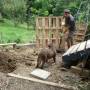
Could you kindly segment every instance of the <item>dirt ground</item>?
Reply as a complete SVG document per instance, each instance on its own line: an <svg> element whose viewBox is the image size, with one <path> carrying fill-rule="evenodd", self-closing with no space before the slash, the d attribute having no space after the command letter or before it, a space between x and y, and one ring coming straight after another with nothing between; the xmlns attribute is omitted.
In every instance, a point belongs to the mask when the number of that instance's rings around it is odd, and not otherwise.
<svg viewBox="0 0 90 90"><path fill-rule="evenodd" d="M2 50L0 51L0 90L7 90L5 89L1 89L2 88L6 87L8 84L7 85L9 77L6 76L6 74L11 72L17 74L18 74L22 76L29 77L33 77L30 74L32 70L34 70L36 65L37 57L37 52L34 51L36 50L32 48L32 49L28 47L22 47L18 49L15 49L15 50L8 48L10 49L4 49L2 52ZM89 90L90 88L90 81L81 81L81 78L79 76L72 73L71 72L70 70L64 71L62 71L60 70L61 66L60 66L62 58L62 54L57 54L56 60L56 64L55 65L51 59L48 64L45 65L44 70L51 72L51 76L46 80L49 81L57 83L63 83L70 86L70 85L73 86L80 88L78 89L81 90Z"/></svg>

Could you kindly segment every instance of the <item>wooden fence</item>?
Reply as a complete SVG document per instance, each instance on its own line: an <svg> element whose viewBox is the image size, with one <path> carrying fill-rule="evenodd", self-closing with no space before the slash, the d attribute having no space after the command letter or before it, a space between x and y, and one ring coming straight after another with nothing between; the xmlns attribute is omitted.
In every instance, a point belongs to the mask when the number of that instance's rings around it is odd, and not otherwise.
<svg viewBox="0 0 90 90"><path fill-rule="evenodd" d="M57 47L59 47L62 34L63 29L64 29L66 28L62 26L62 22L63 20L62 16L58 16L58 17L53 16L51 17L37 17L36 20L36 44L37 48L40 48L47 47L48 43L52 42L56 44ZM84 40L85 35L87 27L86 24L82 23L78 23L76 26L77 30L75 35L74 42L75 44ZM65 42L64 43L60 46L66 47L64 46L65 44ZM64 41L66 40L64 39L62 40ZM66 36L64 36L65 39Z"/></svg>
<svg viewBox="0 0 90 90"><path fill-rule="evenodd" d="M60 40L60 35L59 35L61 31L61 23L62 17L38 17L36 20L36 35L37 47L42 47L40 48L45 47L47 46L49 42L52 42L58 44Z"/></svg>

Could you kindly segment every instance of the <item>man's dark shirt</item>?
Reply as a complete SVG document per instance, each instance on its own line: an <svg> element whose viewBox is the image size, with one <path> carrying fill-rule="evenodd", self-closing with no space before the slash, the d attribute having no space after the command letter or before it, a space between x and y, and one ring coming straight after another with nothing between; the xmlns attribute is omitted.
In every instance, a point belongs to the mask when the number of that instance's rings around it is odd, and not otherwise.
<svg viewBox="0 0 90 90"><path fill-rule="evenodd" d="M65 25L69 27L69 31L75 31L75 21L73 16L71 15L67 18L65 18Z"/></svg>

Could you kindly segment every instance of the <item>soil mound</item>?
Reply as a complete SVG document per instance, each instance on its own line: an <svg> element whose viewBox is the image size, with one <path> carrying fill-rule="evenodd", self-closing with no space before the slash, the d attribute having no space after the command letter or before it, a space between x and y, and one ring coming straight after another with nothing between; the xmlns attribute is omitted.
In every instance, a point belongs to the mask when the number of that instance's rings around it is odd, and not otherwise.
<svg viewBox="0 0 90 90"><path fill-rule="evenodd" d="M16 67L16 59L15 61L13 57L10 53L6 52L0 52L0 72L8 73L14 71Z"/></svg>

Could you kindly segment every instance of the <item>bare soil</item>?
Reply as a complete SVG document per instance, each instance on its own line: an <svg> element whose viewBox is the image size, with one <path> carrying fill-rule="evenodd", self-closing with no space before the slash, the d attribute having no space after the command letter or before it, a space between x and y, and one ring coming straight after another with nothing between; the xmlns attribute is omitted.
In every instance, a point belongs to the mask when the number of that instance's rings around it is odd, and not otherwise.
<svg viewBox="0 0 90 90"><path fill-rule="evenodd" d="M17 74L21 75L22 76L29 77L33 77L30 74L33 69L34 71L37 61L37 53L40 52L36 50L32 48L32 49L28 47L29 48L25 47L21 47L21 48L13 50L14 49L3 50L5 51L0 51L0 73L1 71L0 76L0 90L7 90L3 88L7 86L9 81L8 81L10 77L7 77L6 74L11 72ZM81 81L81 77L80 79L79 75L76 75L72 73L71 72L70 70L62 71L59 69L61 68L62 54L57 54L56 60L56 64L52 62L54 61L53 60L49 60L49 63L44 66L44 70L51 72L51 76L46 80L49 81L57 83L63 83L70 86L70 85L72 86L79 87L79 90L86 90L84 89L88 87L90 88L90 81L86 82ZM89 89L85 89L87 90L89 90ZM1 89L2 88L4 89Z"/></svg>

